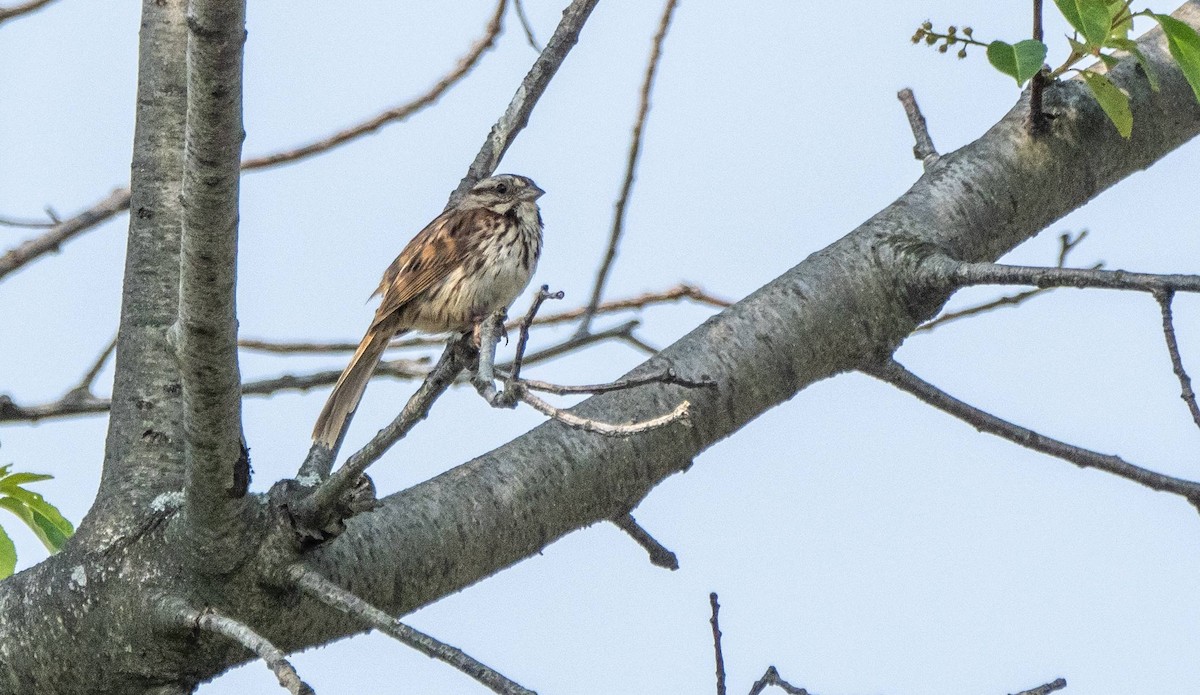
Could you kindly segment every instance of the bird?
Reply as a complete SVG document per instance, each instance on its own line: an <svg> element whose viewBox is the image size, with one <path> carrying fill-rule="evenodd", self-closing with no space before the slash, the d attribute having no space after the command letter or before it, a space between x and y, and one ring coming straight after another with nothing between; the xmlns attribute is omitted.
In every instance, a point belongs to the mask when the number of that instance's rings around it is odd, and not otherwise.
<svg viewBox="0 0 1200 695"><path fill-rule="evenodd" d="M434 334L467 331L495 312L506 310L528 285L541 253L543 223L537 201L545 193L530 178L513 174L503 174L486 177L474 185L458 203L446 210L415 235L385 271L374 294L382 298L370 325L347 366L340 375L313 427L313 443L335 449L387 345L396 336L411 331Z"/></svg>

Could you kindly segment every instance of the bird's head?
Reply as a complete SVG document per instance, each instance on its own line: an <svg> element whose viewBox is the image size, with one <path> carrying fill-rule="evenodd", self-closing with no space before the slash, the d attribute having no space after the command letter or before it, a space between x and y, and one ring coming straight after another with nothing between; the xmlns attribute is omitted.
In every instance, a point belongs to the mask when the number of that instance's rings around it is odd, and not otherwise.
<svg viewBox="0 0 1200 695"><path fill-rule="evenodd" d="M511 174L500 174L483 179L474 185L461 203L461 207L486 208L503 215L520 203L532 203L545 193L529 177Z"/></svg>

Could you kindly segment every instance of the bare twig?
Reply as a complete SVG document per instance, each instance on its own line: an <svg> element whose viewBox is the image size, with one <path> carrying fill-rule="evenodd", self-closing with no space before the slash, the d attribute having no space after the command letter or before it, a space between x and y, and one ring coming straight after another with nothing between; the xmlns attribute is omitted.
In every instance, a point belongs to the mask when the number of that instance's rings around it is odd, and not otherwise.
<svg viewBox="0 0 1200 695"><path fill-rule="evenodd" d="M1045 131L1048 125L1049 119L1044 110L1043 95L1045 87L1049 80L1048 71L1045 66L1032 76L1030 84L1030 102L1029 129L1031 134L1036 135ZM1033 0L1033 23L1032 38L1039 42L1043 40L1043 25L1042 0Z"/></svg>
<svg viewBox="0 0 1200 695"><path fill-rule="evenodd" d="M481 39L474 44L453 69L426 92L408 103L394 107L339 132L300 147L244 160L241 167L248 171L260 170L281 164L298 161L325 152L377 130L387 124L403 120L434 103L472 69L486 50L492 46L501 28L501 21L506 0L501 0ZM55 225L45 234L15 247L0 257L0 278L46 253L57 250L61 244L88 230L129 207L130 189L117 189L106 198L96 203L79 215Z"/></svg>
<svg viewBox="0 0 1200 695"><path fill-rule="evenodd" d="M632 514L626 513L612 520L615 525L627 534L646 550L653 565L674 571L679 569L679 563L676 555L658 541L640 526Z"/></svg>
<svg viewBox="0 0 1200 695"><path fill-rule="evenodd" d="M577 394L595 394L627 389L652 383L661 383L679 385L691 388L708 387L715 387L717 383L709 381L696 381L683 378L678 376L673 369L667 368L657 373L641 377L633 377L603 384L579 385L562 385L531 379L520 379L521 383L528 389L560 395Z"/></svg>
<svg viewBox="0 0 1200 695"><path fill-rule="evenodd" d="M1030 285L1040 287L1063 287L1132 290L1152 293L1164 291L1187 292L1200 292L1200 275L1137 273L1117 270L1034 267L997 264L960 262L946 257L928 258L922 267L931 280L955 287L991 284L1004 285Z"/></svg>
<svg viewBox="0 0 1200 695"><path fill-rule="evenodd" d="M43 220L33 220L13 218L0 216L0 226L34 229L50 229L61 222L55 219Z"/></svg>
<svg viewBox="0 0 1200 695"><path fill-rule="evenodd" d="M271 167L305 158L331 149L352 140L375 131L388 124L401 121L433 104L476 66L484 53L493 46L502 28L502 22L507 0L500 0L481 38L474 43L451 71L444 76L423 94L404 104L388 109L369 119L323 138L293 149L262 156L247 159L242 162L242 168L247 171Z"/></svg>
<svg viewBox="0 0 1200 695"><path fill-rule="evenodd" d="M1094 468L1129 480L1154 490L1180 495L1194 504L1200 501L1200 483L1165 475L1131 464L1116 456L1102 454L1047 437L1029 429L1011 423L958 400L916 376L890 357L879 363L862 367L862 371L913 395L924 402L973 426L978 430L1004 438L1026 448L1060 458L1085 468Z"/></svg>
<svg viewBox="0 0 1200 695"><path fill-rule="evenodd" d="M116 337L114 337L95 360L89 369L81 379L79 383L67 393L64 399L72 397L87 396L92 396L92 387L98 375L116 348Z"/></svg>
<svg viewBox="0 0 1200 695"><path fill-rule="evenodd" d="M54 0L26 0L28 1L14 6L0 8L0 23L16 17L33 12L43 7Z"/></svg>
<svg viewBox="0 0 1200 695"><path fill-rule="evenodd" d="M790 695L810 695L807 690L790 684L780 676L774 665L768 667L762 678L754 683L747 695L759 695L769 686L774 685Z"/></svg>
<svg viewBox="0 0 1200 695"><path fill-rule="evenodd" d="M242 389L242 395L270 395L283 391L302 391L335 384L342 370L324 370L316 373L301 375L283 375L271 378L244 382ZM373 376L408 380L425 378L429 372L429 360L425 358L414 360L397 360L382 362L377 366Z"/></svg>
<svg viewBox="0 0 1200 695"><path fill-rule="evenodd" d="M1186 404L1196 425L1200 428L1200 408L1197 404L1196 396L1191 385L1191 380L1183 365L1173 323L1172 304L1174 293L1170 291L1155 292L1155 297L1160 305L1162 320L1163 331L1173 370L1180 383L1181 389L1181 398Z"/></svg>
<svg viewBox="0 0 1200 695"><path fill-rule="evenodd" d="M518 323L519 334L514 358L509 369L510 380L519 380L523 360L528 341L530 327L542 305L548 299L560 300L565 296L561 290L550 294L548 285L542 285L539 291L526 314Z"/></svg>
<svg viewBox="0 0 1200 695"><path fill-rule="evenodd" d="M96 226L128 208L130 195L129 189L118 189L83 212L50 228L46 233L17 245L0 256L0 279L46 253L57 251L62 244L83 232Z"/></svg>
<svg viewBox="0 0 1200 695"><path fill-rule="evenodd" d="M516 91L504 113L492 128L483 146L457 188L450 196L446 210L456 204L474 184L492 173L517 135L527 124L529 116L555 74L576 42L584 25L599 0L573 0L563 13L563 17L547 44Z"/></svg>
<svg viewBox="0 0 1200 695"><path fill-rule="evenodd" d="M717 695L726 695L726 675L721 642L722 634L719 628L719 610L718 595L714 591L710 595L711 616L710 621L712 630L715 660L716 690Z"/></svg>
<svg viewBox="0 0 1200 695"><path fill-rule="evenodd" d="M1055 288L1037 288L1005 296L960 310L945 313L917 327L913 332L927 332L947 323L973 316L1006 306L1017 306L1034 297L1050 291ZM1089 231L1083 230L1077 235L1073 236L1067 232L1060 235L1060 248L1056 267L1061 268L1065 267L1067 257L1074 248L1087 237ZM1103 261L1092 266L1091 269L1096 270L1103 268Z"/></svg>
<svg viewBox="0 0 1200 695"><path fill-rule="evenodd" d="M642 340L631 332L629 334L622 336L622 340L645 353L651 355L657 354L659 349Z"/></svg>
<svg viewBox="0 0 1200 695"><path fill-rule="evenodd" d="M930 169L940 158L928 131L927 123L916 101L912 90L907 87L898 92L898 98L902 104L915 140L913 151L914 157L921 162L926 170Z"/></svg>
<svg viewBox="0 0 1200 695"><path fill-rule="evenodd" d="M286 658L283 652L248 626L230 617L221 614L212 609L198 610L180 605L173 605L168 609L171 613L170 617L175 623L197 631L202 630L223 636L241 645L262 659L273 672L281 685L294 695L315 695L315 691L299 677L295 669Z"/></svg>
<svg viewBox="0 0 1200 695"><path fill-rule="evenodd" d="M652 48L641 89L639 107L631 136L625 174L620 193L614 207L614 214L608 246L596 277L590 299L577 331L580 336L589 332L591 322L601 301L603 290L610 272L623 231L626 211L634 180L641 149L642 136L650 104L650 97L661 56L663 45L673 13L677 5L677 0L666 0L658 29L653 39Z"/></svg>
<svg viewBox="0 0 1200 695"><path fill-rule="evenodd" d="M525 688L468 655L460 649L444 643L405 624L321 575L301 565L294 565L288 569L288 577L309 596L373 627L427 656L452 666L496 693L503 695L537 695L532 691Z"/></svg>
<svg viewBox="0 0 1200 695"><path fill-rule="evenodd" d="M697 287L684 284L659 292L646 293L632 297L604 302L597 309L596 315L615 313L622 311L642 309L655 305L675 302L687 299L706 305L721 308L729 306L732 302L712 295ZM350 342L274 341L255 339L241 339L238 345L244 349L272 353L324 353L353 352L359 344ZM542 327L575 321L586 312L584 306L555 313L539 315L534 318L531 327ZM443 344L445 340L435 337L405 337L392 342L388 349L423 347ZM506 330L520 329L520 319L505 324Z"/></svg>
<svg viewBox="0 0 1200 695"><path fill-rule="evenodd" d="M515 11L528 43L533 49L541 52L542 48L538 43L533 33L531 24L525 12L523 0L514 0Z"/></svg>
<svg viewBox="0 0 1200 695"><path fill-rule="evenodd" d="M382 429L307 498L297 505L295 513L301 517L314 515L330 509L337 500L356 484L362 474L393 445L405 436L415 425L426 417L433 404L455 380L466 364L468 335L448 345L440 360L394 420ZM312 452L300 470L300 476L316 475L322 479L329 475L329 467L336 452L329 452L328 462L320 465L310 463L314 458ZM313 449L324 449L317 444Z"/></svg>
<svg viewBox="0 0 1200 695"><path fill-rule="evenodd" d="M608 436L625 437L666 426L678 421L687 421L690 410L690 403L685 400L669 413L643 421L622 425L606 423L580 417L568 411L557 408L530 393L521 384L515 384L519 399L545 415L573 428Z"/></svg>
<svg viewBox="0 0 1200 695"><path fill-rule="evenodd" d="M1016 695L1046 695L1064 689L1067 685L1066 679L1059 678L1053 681L1034 688L1017 693Z"/></svg>
<svg viewBox="0 0 1200 695"><path fill-rule="evenodd" d="M503 332L503 320L501 314L493 314L480 323L480 342L478 356L478 364L471 379L471 383L485 400L494 407L514 407L516 400L516 391L510 387L515 383L510 380L504 391L498 391L495 384L495 354L498 342ZM518 367L523 356L518 352L513 364ZM534 303L535 307L541 304L540 297Z"/></svg>

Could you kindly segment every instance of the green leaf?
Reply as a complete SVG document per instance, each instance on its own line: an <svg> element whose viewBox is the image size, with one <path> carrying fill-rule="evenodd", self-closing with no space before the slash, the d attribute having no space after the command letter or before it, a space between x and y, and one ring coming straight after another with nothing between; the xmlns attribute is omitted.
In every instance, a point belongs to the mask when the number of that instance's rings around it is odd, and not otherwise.
<svg viewBox="0 0 1200 695"><path fill-rule="evenodd" d="M0 579L6 578L12 575L15 569L17 557L14 543L1 526L0 529Z"/></svg>
<svg viewBox="0 0 1200 695"><path fill-rule="evenodd" d="M1188 24L1164 14L1154 14L1153 16L1163 29L1168 39L1168 45L1170 53L1174 57L1192 88L1196 98L1200 101L1200 35Z"/></svg>
<svg viewBox="0 0 1200 695"><path fill-rule="evenodd" d="M1106 76L1089 71L1081 71L1082 76L1103 110L1113 123L1122 137L1129 138L1132 132L1133 120L1128 96L1113 84Z"/></svg>
<svg viewBox="0 0 1200 695"><path fill-rule="evenodd" d="M1124 51L1135 57L1146 75L1148 81L1152 90L1156 92L1160 89L1157 74L1152 65L1148 60L1135 41L1127 39L1110 39L1109 44L1116 49Z"/></svg>
<svg viewBox="0 0 1200 695"><path fill-rule="evenodd" d="M72 524L64 518L54 506L44 500L41 495L19 488L12 491L8 497L0 498L0 507L7 508L22 518L43 544L52 552L58 551L74 531Z"/></svg>
<svg viewBox="0 0 1200 695"><path fill-rule="evenodd" d="M1020 87L1041 69L1047 52L1047 46L1041 42L1030 39L1021 41L1014 45L1001 41L994 41L987 46L987 56L989 61L996 69L1014 78Z"/></svg>
<svg viewBox="0 0 1200 695"><path fill-rule="evenodd" d="M1115 9L1110 10L1109 4L1104 0L1054 0L1066 20L1093 46L1100 46L1109 35L1114 15Z"/></svg>
<svg viewBox="0 0 1200 695"><path fill-rule="evenodd" d="M0 478L0 492L5 492L8 488L12 488L29 483L53 479L53 475L29 473L14 473Z"/></svg>

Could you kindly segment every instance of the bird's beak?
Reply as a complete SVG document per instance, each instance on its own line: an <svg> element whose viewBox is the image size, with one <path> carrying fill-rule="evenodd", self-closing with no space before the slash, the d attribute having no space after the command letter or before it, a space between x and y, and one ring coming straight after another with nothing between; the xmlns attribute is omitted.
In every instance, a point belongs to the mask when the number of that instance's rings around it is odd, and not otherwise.
<svg viewBox="0 0 1200 695"><path fill-rule="evenodd" d="M545 191L538 187L536 184L531 183L524 191L522 197L527 200L534 201L544 195Z"/></svg>

